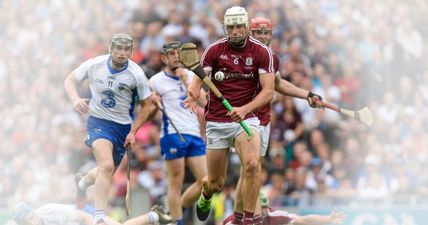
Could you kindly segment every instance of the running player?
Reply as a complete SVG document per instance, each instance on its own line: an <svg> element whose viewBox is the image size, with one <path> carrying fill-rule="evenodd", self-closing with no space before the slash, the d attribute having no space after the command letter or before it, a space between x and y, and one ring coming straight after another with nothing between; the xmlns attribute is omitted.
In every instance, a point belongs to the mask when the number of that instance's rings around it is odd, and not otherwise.
<svg viewBox="0 0 428 225"><path fill-rule="evenodd" d="M108 194L113 174L122 159L125 152L124 144L135 143L134 135L138 127L130 127L133 120L133 112L137 97L142 109L138 115L137 120L141 123L147 119L151 102L147 100L151 93L143 70L135 63L129 59L132 54L134 42L130 35L118 33L113 35L110 43L109 54L90 59L83 63L68 75L64 83L66 91L76 111L83 115L89 114L87 126L88 136L86 142L93 150L98 167L91 170L86 176L79 180L79 187L84 189L91 185L95 182L95 193L94 200L96 210L95 219L95 224L104 224L105 210L107 206ZM90 100L81 98L78 94L77 87L79 83L85 79L89 80L92 98Z"/></svg>
<svg viewBox="0 0 428 225"><path fill-rule="evenodd" d="M310 106L313 107L322 107L321 103L322 97L309 91L297 87L280 77L279 70L279 60L278 55L274 54L275 86L275 90L283 95L305 99L307 99ZM271 22L269 19L262 17L252 18L249 25L252 36L269 47L272 36L272 31L273 27ZM261 156L264 157L267 151L270 133L270 112L271 104L269 103L259 109L258 116L260 121L262 146L261 147ZM234 218L234 224L241 224L243 221L243 213L242 196L241 192L242 182L241 176L237 185ZM260 207L259 204L256 208L256 212L260 214Z"/></svg>

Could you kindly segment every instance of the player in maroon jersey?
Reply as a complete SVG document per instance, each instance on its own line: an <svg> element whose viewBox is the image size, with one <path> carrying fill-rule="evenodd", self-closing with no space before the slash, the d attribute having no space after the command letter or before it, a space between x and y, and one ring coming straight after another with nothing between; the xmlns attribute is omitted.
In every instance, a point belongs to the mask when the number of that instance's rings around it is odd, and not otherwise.
<svg viewBox="0 0 428 225"><path fill-rule="evenodd" d="M207 47L201 59L203 68L226 99L234 106L233 111L229 112L223 108L221 102L214 94L210 92L209 101L206 107L206 113L207 157L208 175L203 185L203 190L197 205L197 215L200 220L204 220L209 216L211 198L213 194L222 190L226 176L229 151L231 147L235 148L241 160L243 167L242 180L243 184L241 189L243 198L244 224L253 224L258 222L253 220L254 212L260 187L259 177L261 169L260 160L260 146L259 121L256 114L258 108L270 102L273 96L274 88L274 65L272 52L267 46L248 35L249 31L248 17L245 9L241 7L231 7L226 10L224 17L224 28L227 36L221 39ZM189 97L184 101L191 109L198 97L202 82L198 77L194 77L189 89ZM254 134L252 138L248 140L244 130L236 123L243 120L250 126ZM214 76L219 70L225 76Z"/></svg>
<svg viewBox="0 0 428 225"><path fill-rule="evenodd" d="M279 72L279 57L274 53L275 86L275 90L280 93L288 96L306 99L311 107L322 107L321 100L322 102L322 97L309 91L302 89L283 79L281 79ZM262 17L257 17L250 20L250 25L249 25L252 36L266 45L269 46L272 36L272 24L269 19ZM261 150L261 156L265 156L267 151L270 133L270 111L271 105L270 102L259 109L258 114L257 114L260 121L260 126L262 143ZM234 220L235 218L234 224L241 224L243 217L243 209L241 192L237 191L235 205ZM242 183L242 179L238 180L237 190L241 189ZM257 206L256 213L260 213L260 206Z"/></svg>
<svg viewBox="0 0 428 225"><path fill-rule="evenodd" d="M260 202L262 209L262 213L263 225L314 225L337 224L341 224L346 220L346 215L342 212L337 212L334 209L328 216L316 215L315 214L309 215L301 216L294 214L289 213L283 210L278 210L268 207L268 200L266 196L260 191ZM234 215L230 215L223 223L223 225L233 225Z"/></svg>

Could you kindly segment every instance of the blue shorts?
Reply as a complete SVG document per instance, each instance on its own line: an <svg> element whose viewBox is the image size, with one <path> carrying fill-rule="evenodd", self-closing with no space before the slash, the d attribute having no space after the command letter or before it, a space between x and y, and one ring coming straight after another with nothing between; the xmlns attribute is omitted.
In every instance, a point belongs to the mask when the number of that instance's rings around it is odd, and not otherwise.
<svg viewBox="0 0 428 225"><path fill-rule="evenodd" d="M125 153L125 147L123 146L127 135L131 128L131 124L125 125L119 124L115 122L93 117L89 117L87 127L87 131L88 135L87 136L86 144L91 147L93 142L98 139L106 139L110 141L113 145L113 155L114 165L117 166L119 165Z"/></svg>
<svg viewBox="0 0 428 225"><path fill-rule="evenodd" d="M178 134L169 134L164 136L160 140L161 154L165 160L169 160L186 157L185 158L189 157L205 155L206 151L205 144L202 138L191 135L183 134L182 135L186 142L180 142Z"/></svg>

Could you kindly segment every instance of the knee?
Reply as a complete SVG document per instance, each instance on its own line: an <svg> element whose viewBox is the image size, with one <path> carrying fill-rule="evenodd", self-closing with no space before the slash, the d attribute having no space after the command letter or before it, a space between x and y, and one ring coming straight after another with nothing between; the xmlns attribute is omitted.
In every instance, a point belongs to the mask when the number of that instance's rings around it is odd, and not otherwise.
<svg viewBox="0 0 428 225"><path fill-rule="evenodd" d="M99 173L106 175L113 175L114 170L115 166L114 168L114 164L113 162L109 162L107 163L103 163L99 165Z"/></svg>
<svg viewBox="0 0 428 225"><path fill-rule="evenodd" d="M253 176L260 172L261 168L260 163L258 159L249 159L244 165L244 171L247 176Z"/></svg>
<svg viewBox="0 0 428 225"><path fill-rule="evenodd" d="M224 178L220 178L215 180L210 180L209 183L210 188L212 192L212 193L216 193L222 191L224 184L225 180Z"/></svg>

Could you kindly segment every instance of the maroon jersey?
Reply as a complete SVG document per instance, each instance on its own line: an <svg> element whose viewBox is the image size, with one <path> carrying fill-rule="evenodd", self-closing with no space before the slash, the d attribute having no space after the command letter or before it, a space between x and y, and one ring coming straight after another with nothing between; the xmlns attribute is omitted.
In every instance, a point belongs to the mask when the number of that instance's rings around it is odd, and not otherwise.
<svg viewBox="0 0 428 225"><path fill-rule="evenodd" d="M262 126L266 126L269 122L270 120L270 116L271 102L260 108L259 109L257 113L257 117L259 118L261 127ZM275 77L277 74L275 73L279 72L279 57L275 54L273 54L274 60L274 65ZM261 87L260 90L261 92Z"/></svg>
<svg viewBox="0 0 428 225"><path fill-rule="evenodd" d="M264 216L263 220L263 224L266 225L285 225L289 224L296 218L296 214L291 214L285 211L281 210L276 210L269 207L267 209L267 215ZM233 214L232 214L223 221L223 225L232 225L233 218Z"/></svg>
<svg viewBox="0 0 428 225"><path fill-rule="evenodd" d="M228 45L227 38L223 38L207 47L201 59L203 69L211 71L211 79L214 84L233 107L240 107L252 101L259 92L259 74L268 73L273 73L274 69L273 56L271 50L262 43L252 37L248 37L244 48L234 48ZM209 97L209 101L205 109L207 121L222 122L234 122L231 118L226 115L227 111L222 105L220 100L211 91ZM218 71L224 72L224 78L221 82L214 79L214 74ZM246 118L256 117L255 113L249 113Z"/></svg>

